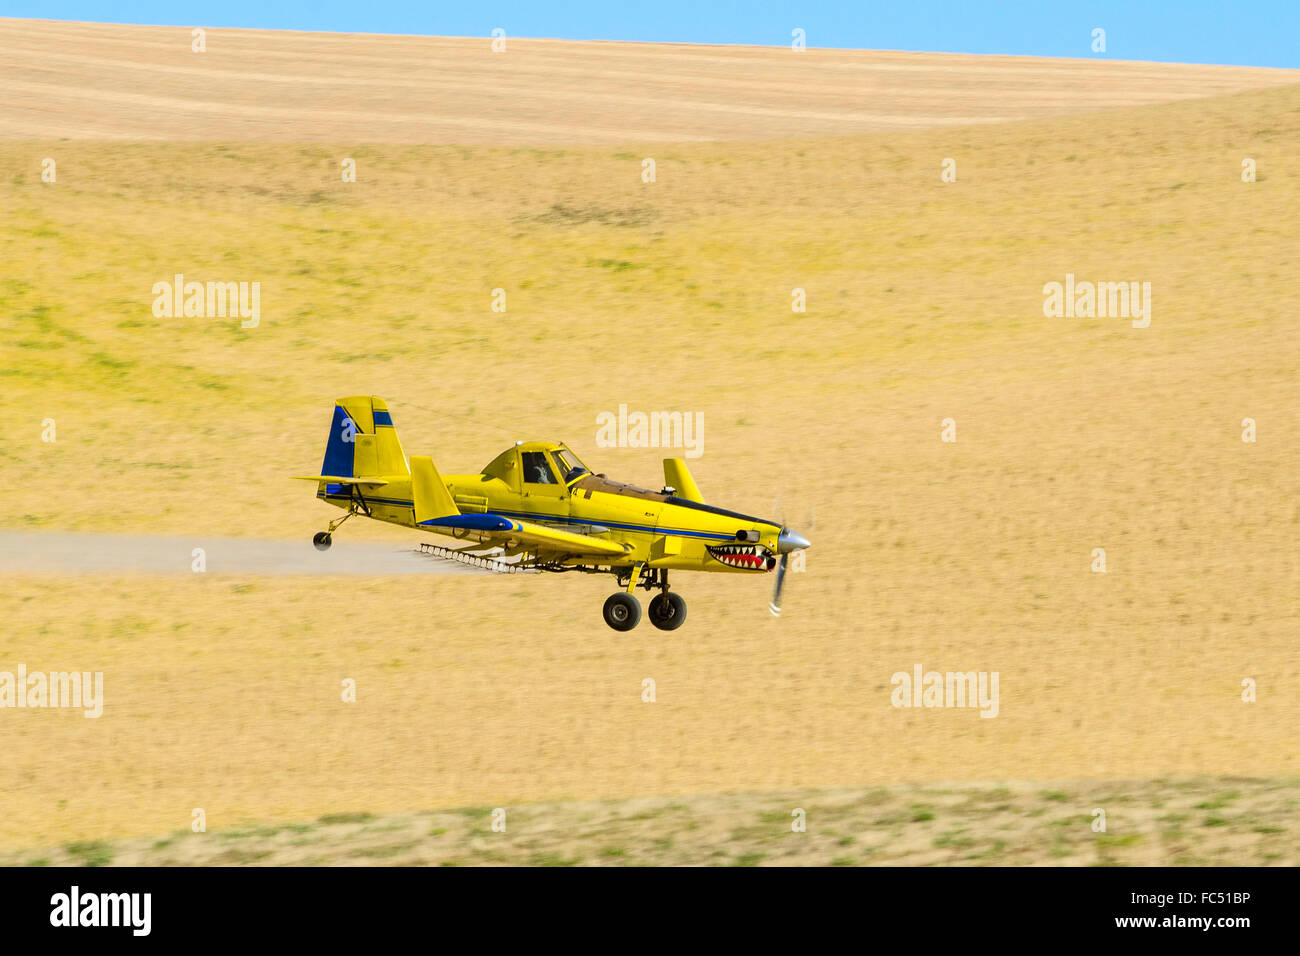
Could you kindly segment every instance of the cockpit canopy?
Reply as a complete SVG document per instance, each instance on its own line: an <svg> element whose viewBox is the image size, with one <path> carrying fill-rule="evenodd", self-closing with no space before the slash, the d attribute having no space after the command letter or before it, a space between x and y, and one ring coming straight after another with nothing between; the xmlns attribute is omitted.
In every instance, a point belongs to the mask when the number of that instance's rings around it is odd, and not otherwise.
<svg viewBox="0 0 1300 956"><path fill-rule="evenodd" d="M533 441L519 443L503 452L483 469L483 474L501 480L517 491L521 484L567 486L591 473L577 456L562 443Z"/></svg>

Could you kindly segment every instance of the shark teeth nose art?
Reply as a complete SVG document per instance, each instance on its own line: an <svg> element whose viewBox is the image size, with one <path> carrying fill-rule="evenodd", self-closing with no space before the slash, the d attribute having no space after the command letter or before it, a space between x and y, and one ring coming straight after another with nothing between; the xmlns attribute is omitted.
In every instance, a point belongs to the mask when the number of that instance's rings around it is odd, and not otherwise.
<svg viewBox="0 0 1300 956"><path fill-rule="evenodd" d="M731 567L747 570L766 570L769 566L771 557L768 551L760 546L750 545L721 545L708 547L709 554L718 561Z"/></svg>

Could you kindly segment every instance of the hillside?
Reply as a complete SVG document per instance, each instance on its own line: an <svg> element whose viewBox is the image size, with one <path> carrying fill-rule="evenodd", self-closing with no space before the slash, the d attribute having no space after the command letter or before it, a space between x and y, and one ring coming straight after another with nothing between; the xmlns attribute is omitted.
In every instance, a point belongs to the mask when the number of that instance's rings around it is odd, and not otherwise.
<svg viewBox="0 0 1300 956"><path fill-rule="evenodd" d="M35 138L420 144L565 145L793 138L998 122L1217 95L1300 81L1300 71L1193 65L816 49L795 52L789 48L578 42L507 37L505 52L493 54L489 39L206 29L203 53L193 51L192 28L0 19L0 72L9 95L0 104L0 138Z"/></svg>

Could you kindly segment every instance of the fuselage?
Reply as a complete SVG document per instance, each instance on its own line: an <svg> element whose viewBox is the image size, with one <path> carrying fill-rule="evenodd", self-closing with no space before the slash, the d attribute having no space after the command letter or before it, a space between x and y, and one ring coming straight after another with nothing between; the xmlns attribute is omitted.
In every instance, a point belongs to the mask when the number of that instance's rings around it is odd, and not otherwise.
<svg viewBox="0 0 1300 956"><path fill-rule="evenodd" d="M464 514L487 513L572 531L628 546L624 557L574 557L562 559L563 564L614 567L644 565L651 568L762 573L775 566L781 527L777 523L683 498L669 488L657 492L623 484L589 472L565 445L546 442L519 443L498 456L481 473L442 476L458 509ZM474 542L475 533L415 524L410 475L385 476L388 484L363 494L371 518ZM317 496L343 509L354 502L347 488L322 482ZM529 551L521 545L514 553Z"/></svg>

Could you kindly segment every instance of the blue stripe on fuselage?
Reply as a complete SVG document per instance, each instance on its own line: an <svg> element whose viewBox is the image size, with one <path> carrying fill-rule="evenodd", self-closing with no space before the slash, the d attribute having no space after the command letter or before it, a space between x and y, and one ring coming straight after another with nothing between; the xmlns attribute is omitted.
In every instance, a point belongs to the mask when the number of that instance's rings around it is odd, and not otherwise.
<svg viewBox="0 0 1300 956"><path fill-rule="evenodd" d="M498 513L515 517L566 524L585 525L597 524L601 526L652 534L669 534L686 537L712 538L724 541L734 540L734 535L665 528L609 521L590 517L580 519L567 516L563 516L495 509L494 513Z"/></svg>
<svg viewBox="0 0 1300 956"><path fill-rule="evenodd" d="M565 516L514 511L502 509L495 509L489 514L495 514L535 521L587 526L597 524L607 527L649 534L668 534L686 537L715 539L721 541L730 541L734 539L734 535L677 529L659 528L651 526L607 521L589 518L579 519ZM364 495L364 499L367 503L409 508L414 504L410 501ZM327 494L326 498L337 498L350 502L350 496Z"/></svg>

